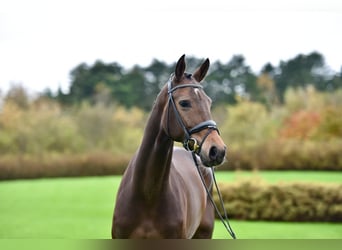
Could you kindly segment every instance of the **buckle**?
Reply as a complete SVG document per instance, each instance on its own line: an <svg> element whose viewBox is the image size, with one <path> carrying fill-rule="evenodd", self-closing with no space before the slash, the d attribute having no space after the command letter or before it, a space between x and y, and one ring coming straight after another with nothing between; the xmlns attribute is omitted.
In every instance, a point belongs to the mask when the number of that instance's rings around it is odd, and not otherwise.
<svg viewBox="0 0 342 250"><path fill-rule="evenodd" d="M200 146L195 138L190 138L185 141L184 141L183 145L185 149L189 151L194 152L196 153L200 148Z"/></svg>

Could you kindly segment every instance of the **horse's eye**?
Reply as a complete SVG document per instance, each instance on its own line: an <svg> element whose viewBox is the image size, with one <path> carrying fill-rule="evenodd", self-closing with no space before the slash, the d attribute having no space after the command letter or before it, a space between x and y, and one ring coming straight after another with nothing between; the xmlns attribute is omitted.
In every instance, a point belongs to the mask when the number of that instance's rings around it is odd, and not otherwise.
<svg viewBox="0 0 342 250"><path fill-rule="evenodd" d="M190 108L191 106L191 102L187 100L181 100L179 103L180 106L184 108Z"/></svg>

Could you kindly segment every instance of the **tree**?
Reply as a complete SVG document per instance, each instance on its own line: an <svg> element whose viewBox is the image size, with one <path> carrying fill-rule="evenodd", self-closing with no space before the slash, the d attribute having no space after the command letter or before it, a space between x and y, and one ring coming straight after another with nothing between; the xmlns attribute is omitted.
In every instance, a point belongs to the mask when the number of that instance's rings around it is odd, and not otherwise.
<svg viewBox="0 0 342 250"><path fill-rule="evenodd" d="M275 68L271 63L267 63L262 69L260 74L257 78L257 84L259 91L259 98L257 98L269 108L273 105L278 103L278 100L275 87L274 74L275 76Z"/></svg>
<svg viewBox="0 0 342 250"><path fill-rule="evenodd" d="M16 104L19 108L24 109L24 110L29 108L29 96L26 89L20 84L16 84L12 85L7 94L5 97L5 102L11 102Z"/></svg>
<svg viewBox="0 0 342 250"><path fill-rule="evenodd" d="M250 67L245 64L245 58L241 55L235 55L227 64L223 64L220 62L216 62L212 64L212 70L210 74L206 79L207 83L205 86L205 88L208 93L216 103L231 103L233 104L237 102L237 96L243 96L248 98L252 98L256 96L257 88L256 83L256 79L255 75L251 71Z"/></svg>
<svg viewBox="0 0 342 250"><path fill-rule="evenodd" d="M281 61L278 69L278 74L275 75L276 87L280 100L283 101L285 90L289 87L304 87L310 84L314 86L319 89L326 89L326 84L323 76L326 75L326 69L324 61L324 57L318 52L312 52L311 54L307 55L300 54L286 62Z"/></svg>
<svg viewBox="0 0 342 250"><path fill-rule="evenodd" d="M275 103L282 103L284 99L284 93L289 86L295 88L310 85L321 91L330 91L342 86L342 73L336 74L330 71L324 62L324 58L319 52L313 52L307 55L300 54L287 61L281 61L277 67L267 62L258 76L252 72L243 55L234 55L226 64L219 61L212 62L208 75L203 84L206 92L213 100L215 104L235 104L240 97L263 103L269 107ZM113 100L127 107L137 106L146 110L150 110L154 100L174 69L175 64L167 64L155 59L146 67L141 67L137 65L127 71L117 63L105 63L99 60L92 65L83 63L74 68L70 73L71 83L69 93L65 94L59 89L56 99L63 104L75 104L86 100L91 103L101 102L109 105ZM191 72L204 60L193 57L188 57L187 62L189 66L188 71Z"/></svg>
<svg viewBox="0 0 342 250"><path fill-rule="evenodd" d="M144 90L144 84L145 78L142 69L138 66L134 66L127 74L123 75L121 79L117 81L112 85L114 98L121 104L129 108L135 106L144 107L146 104L146 100Z"/></svg>
<svg viewBox="0 0 342 250"><path fill-rule="evenodd" d="M154 100L166 82L170 76L170 74L173 70L170 65L168 65L164 62L154 59L150 65L143 69L145 81L144 82L144 90L145 102L143 106L146 110L150 110L152 106Z"/></svg>
<svg viewBox="0 0 342 250"><path fill-rule="evenodd" d="M96 86L99 84L103 84L113 90L115 87L115 83L121 79L122 75L122 67L116 63L105 64L101 61L97 61L91 66L86 65L88 64L83 63L79 65L74 69L70 72L71 80L71 84L69 94L72 103L77 103L82 100L86 100L93 101L94 96L97 94Z"/></svg>
<svg viewBox="0 0 342 250"><path fill-rule="evenodd" d="M342 87L342 66L341 69L339 73L333 74L331 78L328 79L325 83L325 85L323 89L329 91L333 91L337 89ZM317 88L320 89L322 88Z"/></svg>

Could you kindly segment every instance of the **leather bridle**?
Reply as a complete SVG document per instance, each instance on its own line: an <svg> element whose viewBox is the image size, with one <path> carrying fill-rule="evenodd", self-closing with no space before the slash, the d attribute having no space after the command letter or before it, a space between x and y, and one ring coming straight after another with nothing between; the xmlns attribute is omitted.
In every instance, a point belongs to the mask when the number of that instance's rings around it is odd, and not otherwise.
<svg viewBox="0 0 342 250"><path fill-rule="evenodd" d="M172 87L172 82L174 77L172 74L168 82L168 89L169 109L171 105L175 114L177 121L182 128L185 134L183 142L183 147L187 150L195 153L198 155L200 154L202 146L204 142L211 132L215 130L219 133L217 126L215 121L211 120L207 120L200 123L190 129L187 128L177 108L172 93L178 89L183 88L191 87L192 88L203 89L203 86L199 84L182 84ZM200 132L208 128L207 132L200 143L193 137L191 137L192 135ZM168 134L169 132L169 123L168 125ZM169 118L169 110L168 112L168 120Z"/></svg>

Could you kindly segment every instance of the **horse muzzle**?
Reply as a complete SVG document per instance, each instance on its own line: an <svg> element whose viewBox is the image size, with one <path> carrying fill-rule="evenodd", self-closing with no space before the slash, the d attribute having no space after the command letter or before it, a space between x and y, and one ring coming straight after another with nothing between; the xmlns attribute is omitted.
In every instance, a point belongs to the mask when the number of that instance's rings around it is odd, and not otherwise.
<svg viewBox="0 0 342 250"><path fill-rule="evenodd" d="M183 140L183 145L185 149L200 156L202 162L205 166L210 167L220 165L224 161L226 152L226 147L222 139L221 139L219 131L214 120L208 120L197 125L188 131L185 128L187 137ZM190 135L196 134L196 136L201 138L196 139L196 138ZM199 144L198 139L201 140Z"/></svg>
<svg viewBox="0 0 342 250"><path fill-rule="evenodd" d="M212 167L217 166L223 163L225 159L226 153L226 147L227 146L223 145L218 146L214 144L207 147L206 148L204 143L200 156L201 160L204 165L208 167Z"/></svg>
<svg viewBox="0 0 342 250"><path fill-rule="evenodd" d="M205 166L210 167L216 166L222 164L225 159L226 153L226 146L223 142L217 131L213 130L212 131L208 130L205 135L200 144L196 138L192 137L183 142L184 148L189 151L200 156L202 162Z"/></svg>

